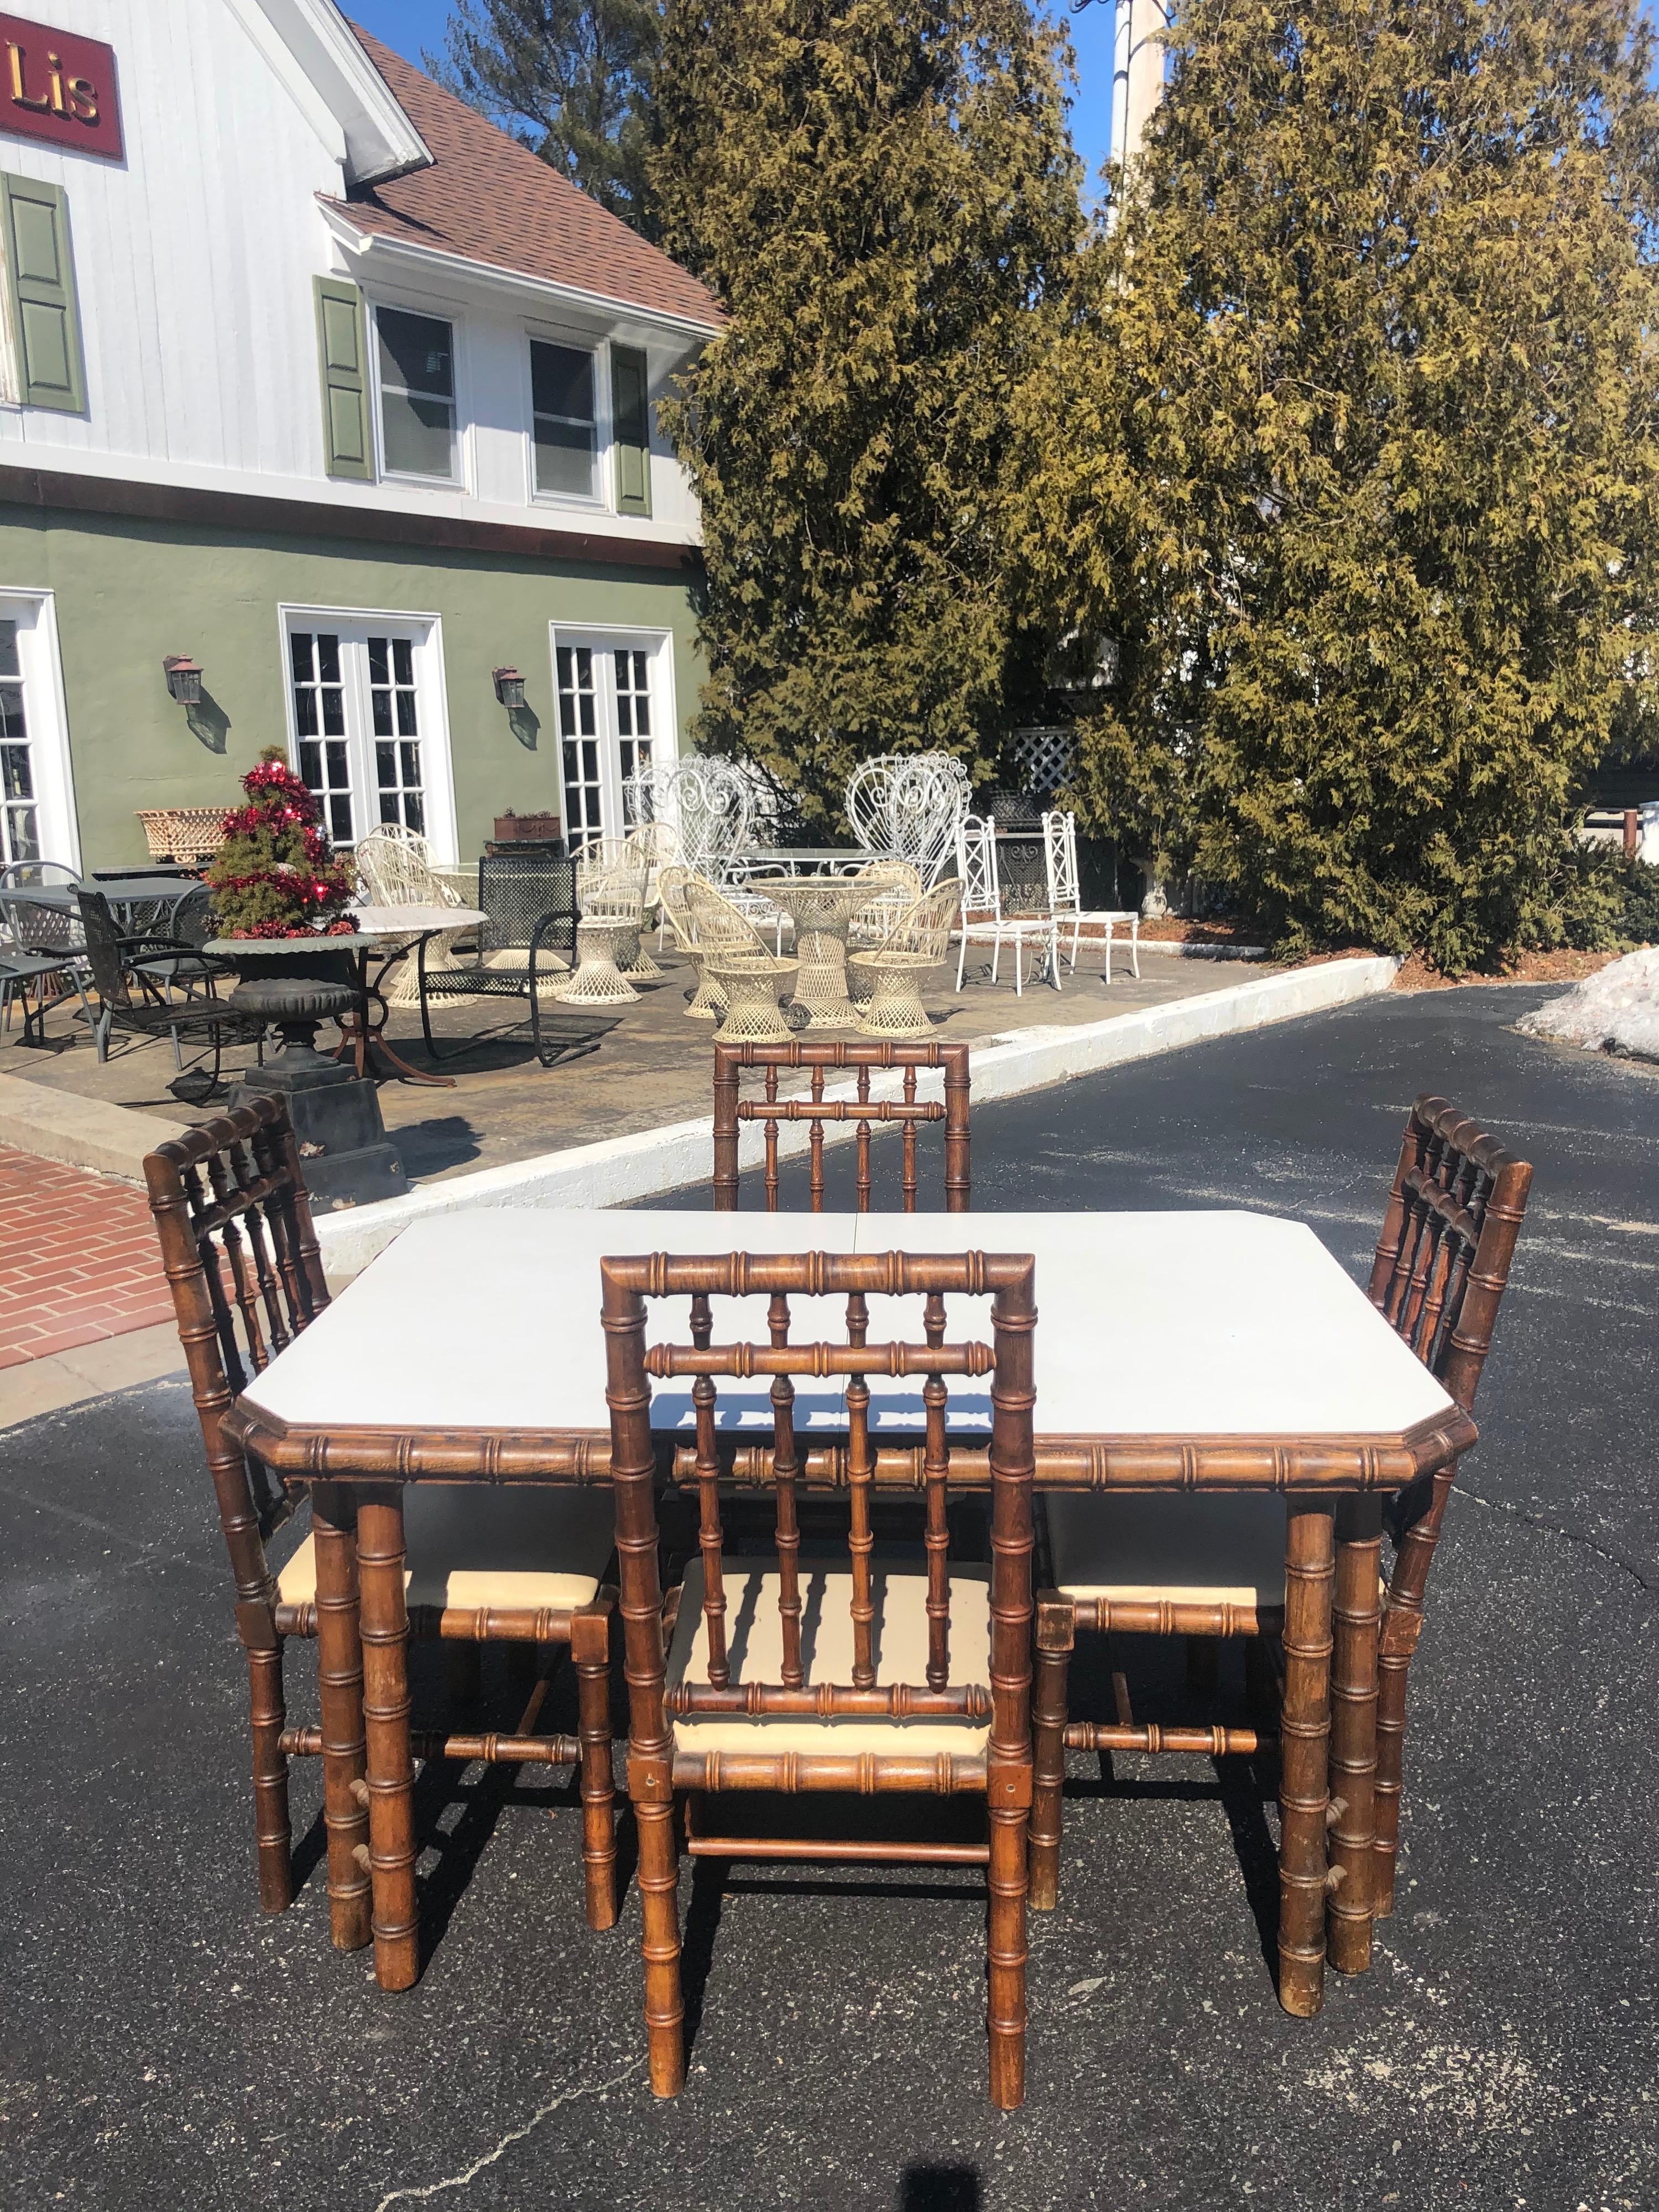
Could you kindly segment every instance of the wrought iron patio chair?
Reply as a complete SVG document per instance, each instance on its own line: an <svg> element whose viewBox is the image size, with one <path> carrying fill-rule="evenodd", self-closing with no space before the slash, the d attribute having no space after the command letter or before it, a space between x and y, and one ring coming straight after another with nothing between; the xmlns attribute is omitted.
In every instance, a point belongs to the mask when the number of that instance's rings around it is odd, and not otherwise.
<svg viewBox="0 0 1659 2212"><path fill-rule="evenodd" d="M106 1061L111 1037L118 1032L153 1039L166 1036L172 1043L177 1074L167 1087L182 1100L200 1105L214 1096L220 1085L222 1051L227 1045L255 1044L263 1058L264 1020L214 1000L170 1000L161 988L168 963L186 963L200 980L235 977L234 962L204 952L185 940L162 936L129 937L119 933L105 895L82 889L77 894L88 975L88 1014L98 1060ZM204 1056L186 1068L183 1048L188 1040Z"/></svg>
<svg viewBox="0 0 1659 2212"><path fill-rule="evenodd" d="M1030 1725L1035 1297L1031 1257L996 1253L758 1255L741 1252L716 1257L611 1257L601 1261L614 1493L630 1711L629 1783L638 1837L650 2082L659 2096L677 2094L684 2079L675 1816L683 1809L687 1855L715 1859L983 1866L988 1877L989 2094L1000 2108L1018 2106L1024 2090L1026 1827L1031 1778ZM985 1841L865 1841L825 1832L757 1838L708 1831L712 1806L751 1793L965 1796L986 1802ZM844 1555L803 1558L798 1510L794 1376L844 1377L849 1522ZM873 1563L872 1479L892 1401L869 1376L921 1377L926 1570L900 1572ZM661 1600L651 1384L690 1378L699 1553L665 1608ZM950 1376L990 1376L991 1566L949 1565ZM772 1556L726 1555L723 1547L720 1377L726 1395L772 1431L760 1482L776 1497ZM791 1343L791 1296L847 1298L845 1325L827 1341ZM946 1300L990 1294L992 1341L946 1342ZM690 1342L645 1343L650 1302L690 1294ZM769 1343L744 1342L741 1320L716 1321L727 1300L769 1292ZM867 1343L869 1296L896 1303L909 1340Z"/></svg>
<svg viewBox="0 0 1659 2212"><path fill-rule="evenodd" d="M1051 1587L1037 1601L1036 1786L1032 1831L1032 1903L1044 1908L1056 1902L1065 1750L1254 1753L1277 1741L1252 1729L1169 1729L1136 1723L1123 1690L1114 1724L1069 1721L1066 1673L1076 1631L1273 1640L1284 1631L1286 1510L1280 1496L1049 1495L1043 1504ZM1390 1501L1354 1497L1339 1507L1332 1741L1333 1862L1343 1875L1330 1904L1329 1962L1340 1972L1359 1971L1370 1960L1371 1920L1392 1910L1407 1673L1423 1621L1423 1594L1454 1477L1449 1468L1424 1476ZM1525 1209L1533 1170L1443 1099L1424 1096L1412 1108L1386 1210L1367 1294L1461 1407L1473 1406ZM1379 1573L1384 1522L1395 1548L1385 1594ZM1206 1663L1192 1670L1200 1687L1211 1673ZM1376 1688L1364 1687L1375 1654ZM1259 1689L1269 1668L1252 1668Z"/></svg>
<svg viewBox="0 0 1659 2212"><path fill-rule="evenodd" d="M275 1575L264 1548L295 1502L262 1464L239 1450L221 1426L234 1398L329 1304L308 1199L285 1102L262 1093L148 1155L143 1168L234 1582L237 1628L248 1665L255 1832L260 1905L280 1911L293 1900L288 1764L293 1756L322 1756L331 1924L337 1948L366 1946L372 1933L361 1661L350 1493L320 1482L313 1489L310 1532ZM405 1492L406 1587L411 1633L475 1649L484 1641L568 1650L578 1671L580 1739L532 1733L539 1693L514 1736L418 1734L416 1757L580 1765L588 1924L605 1928L616 1919L608 1650L612 1591L602 1584L612 1544L608 1501L576 1490L502 1491L416 1484ZM289 1726L284 1707L284 1645L294 1637L318 1640L320 1726Z"/></svg>
<svg viewBox="0 0 1659 2212"><path fill-rule="evenodd" d="M575 861L566 857L487 855L478 862L477 908L484 915L473 959L455 961L428 979L425 942L416 951L416 969L423 1039L434 1061L453 1059L477 1046L475 1038L441 1050L432 1029L430 1000L435 988L442 997L523 997L528 1000L532 1046L543 1066L599 1048L597 1035L572 1038L558 1028L544 1036L540 1004L541 979L561 980L574 958L576 942Z"/></svg>
<svg viewBox="0 0 1659 2212"><path fill-rule="evenodd" d="M739 1209L739 1127L744 1121L763 1123L766 1210L779 1209L779 1124L807 1122L811 1209L824 1211L824 1124L852 1122L855 1127L857 1211L871 1210L872 1126L897 1125L902 1128L902 1206L906 1213L917 1212L916 1130L923 1123L943 1125L944 1211L969 1211L971 1200L969 1143L970 1050L966 1042L792 1038L788 1042L716 1044L714 1050L712 1206L717 1212ZM871 1093L873 1073L902 1069L900 1097L875 1100ZM781 1073L810 1070L810 1091L803 1097L780 1097ZM942 1072L942 1098L924 1100L918 1096L918 1073L924 1068ZM853 1097L828 1098L825 1079L855 1071ZM743 1071L763 1070L763 1095L757 1098L740 1095Z"/></svg>
<svg viewBox="0 0 1659 2212"><path fill-rule="evenodd" d="M78 915L38 906L23 898L8 899L0 875L0 1024L9 1032L14 1000L23 1006L23 1044L45 1044L45 1017L66 999L77 999L84 1008L85 945ZM32 1012L28 1003L31 992L36 1002Z"/></svg>

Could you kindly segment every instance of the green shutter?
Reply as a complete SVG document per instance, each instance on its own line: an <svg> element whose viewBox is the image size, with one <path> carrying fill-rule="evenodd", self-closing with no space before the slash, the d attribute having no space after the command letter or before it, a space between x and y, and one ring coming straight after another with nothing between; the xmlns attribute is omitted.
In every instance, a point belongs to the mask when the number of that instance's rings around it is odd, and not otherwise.
<svg viewBox="0 0 1659 2212"><path fill-rule="evenodd" d="M611 349L613 437L615 453L617 507L620 512L648 516L651 511L647 364L643 351L613 345Z"/></svg>
<svg viewBox="0 0 1659 2212"><path fill-rule="evenodd" d="M329 476L368 480L373 477L366 363L365 319L360 288L349 282L318 276L314 279L326 465Z"/></svg>
<svg viewBox="0 0 1659 2212"><path fill-rule="evenodd" d="M19 398L24 405L72 413L83 413L86 406L84 368L66 197L61 187L6 173L0 176L4 207L4 247L18 367Z"/></svg>

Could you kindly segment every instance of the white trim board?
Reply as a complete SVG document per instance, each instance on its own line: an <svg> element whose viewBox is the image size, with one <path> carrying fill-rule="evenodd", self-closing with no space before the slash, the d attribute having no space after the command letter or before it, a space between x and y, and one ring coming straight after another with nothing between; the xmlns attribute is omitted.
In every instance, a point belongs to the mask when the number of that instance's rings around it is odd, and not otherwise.
<svg viewBox="0 0 1659 2212"><path fill-rule="evenodd" d="M1347 1004L1389 988L1401 964L1392 957L1366 957L1297 969L1076 1027L1038 1026L993 1037L972 1054L972 1095L975 1103L1017 1096L1148 1056ZM712 1123L707 1112L693 1120L542 1155L419 1188L404 1196L317 1218L316 1225L325 1265L331 1275L350 1275L362 1267L414 1220L475 1207L614 1206L712 1179ZM740 1130L740 1158L746 1165L760 1158L763 1138L758 1123ZM781 1132L781 1154L805 1149L805 1125L793 1124ZM826 1142L851 1142L854 1126L830 1124ZM848 1095L844 1085L828 1095Z"/></svg>

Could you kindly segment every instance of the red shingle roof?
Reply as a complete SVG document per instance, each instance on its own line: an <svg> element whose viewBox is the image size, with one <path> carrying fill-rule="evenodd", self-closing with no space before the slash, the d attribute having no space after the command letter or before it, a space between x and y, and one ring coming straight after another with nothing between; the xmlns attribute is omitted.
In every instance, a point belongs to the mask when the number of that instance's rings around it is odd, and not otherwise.
<svg viewBox="0 0 1659 2212"><path fill-rule="evenodd" d="M367 198L348 201L319 196L360 231L428 247L575 288L646 310L686 319L713 328L722 319L714 300L697 281L544 162L354 23L354 33L435 157L434 166L372 188Z"/></svg>

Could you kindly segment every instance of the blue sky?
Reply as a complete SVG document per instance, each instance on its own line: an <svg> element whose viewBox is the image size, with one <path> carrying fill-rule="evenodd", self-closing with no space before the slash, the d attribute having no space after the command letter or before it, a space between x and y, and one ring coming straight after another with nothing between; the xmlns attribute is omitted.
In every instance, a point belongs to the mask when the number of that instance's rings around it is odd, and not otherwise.
<svg viewBox="0 0 1659 2212"><path fill-rule="evenodd" d="M1091 175L1103 161L1109 139L1113 10L1109 0L1096 0L1070 23L1079 69L1078 98L1071 117L1074 142ZM439 51L451 10L449 0L345 0L346 12L375 36L418 65L423 46Z"/></svg>

